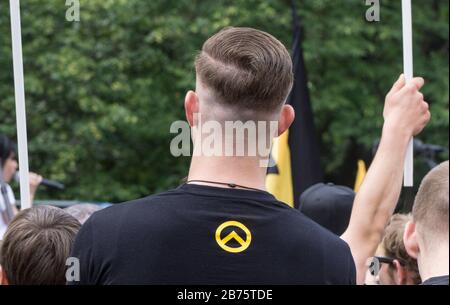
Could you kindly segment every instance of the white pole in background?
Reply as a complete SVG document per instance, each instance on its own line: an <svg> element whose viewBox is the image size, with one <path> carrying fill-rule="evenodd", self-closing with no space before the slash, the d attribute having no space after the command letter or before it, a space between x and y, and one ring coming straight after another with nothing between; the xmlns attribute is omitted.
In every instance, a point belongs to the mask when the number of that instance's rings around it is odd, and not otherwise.
<svg viewBox="0 0 450 305"><path fill-rule="evenodd" d="M412 36L412 17L411 0L402 0L402 16L403 38L403 51L404 73L405 78L406 82L412 81L413 75L413 59ZM413 146L413 139L411 139L408 145L407 151L405 159L404 170L404 187L413 187L413 167L414 163Z"/></svg>
<svg viewBox="0 0 450 305"><path fill-rule="evenodd" d="M21 210L26 209L31 207L29 183L29 172L28 157L27 138L26 115L24 85L23 68L22 48L21 33L20 8L20 0L10 0L11 31L12 39L13 66L14 74L15 99L16 109L16 118L18 141L18 150L20 169L20 194Z"/></svg>

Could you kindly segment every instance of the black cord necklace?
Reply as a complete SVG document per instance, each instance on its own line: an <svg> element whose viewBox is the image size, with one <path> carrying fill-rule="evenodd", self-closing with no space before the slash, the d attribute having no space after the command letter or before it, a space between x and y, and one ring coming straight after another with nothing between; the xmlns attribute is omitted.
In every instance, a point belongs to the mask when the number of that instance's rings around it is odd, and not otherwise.
<svg viewBox="0 0 450 305"><path fill-rule="evenodd" d="M260 189L249 187L244 186L233 183L228 183L211 181L201 180L190 180L186 182L186 184L195 183L195 182L200 183L205 183L221 185L227 186L234 189L239 188L256 191L261 192L266 192Z"/></svg>

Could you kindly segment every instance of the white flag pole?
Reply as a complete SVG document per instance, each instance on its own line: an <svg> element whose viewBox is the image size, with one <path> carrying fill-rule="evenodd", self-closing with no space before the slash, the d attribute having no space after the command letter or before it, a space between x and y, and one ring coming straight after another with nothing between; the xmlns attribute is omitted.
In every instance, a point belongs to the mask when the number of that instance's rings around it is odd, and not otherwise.
<svg viewBox="0 0 450 305"><path fill-rule="evenodd" d="M413 75L413 59L412 36L412 17L411 0L402 0L402 16L403 38L403 51L404 73L405 78L406 82L412 81ZM407 151L405 159L404 170L404 187L413 187L413 168L414 162L413 147L413 139L411 139L408 145Z"/></svg>
<svg viewBox="0 0 450 305"><path fill-rule="evenodd" d="M16 117L18 141L18 150L20 169L20 195L21 209L26 209L31 207L29 183L29 172L28 157L27 138L26 115L24 85L23 68L22 48L21 33L20 8L20 0L10 0L11 31L12 39L13 66L14 74L15 99L16 109Z"/></svg>

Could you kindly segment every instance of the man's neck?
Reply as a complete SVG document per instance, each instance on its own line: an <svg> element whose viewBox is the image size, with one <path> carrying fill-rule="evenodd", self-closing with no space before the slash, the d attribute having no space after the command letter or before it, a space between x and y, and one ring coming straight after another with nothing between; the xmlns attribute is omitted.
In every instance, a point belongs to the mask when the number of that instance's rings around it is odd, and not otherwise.
<svg viewBox="0 0 450 305"><path fill-rule="evenodd" d="M441 245L439 249L430 252L425 255L421 256L418 260L421 277L423 282L424 281L434 277L449 275L449 247L447 242L447 245Z"/></svg>
<svg viewBox="0 0 450 305"><path fill-rule="evenodd" d="M189 172L188 181L198 180L225 183L232 183L241 186L263 190L265 190L265 185L266 167L260 167L259 158L253 157L214 157L194 156L191 162L191 166ZM221 185L210 184L219 187Z"/></svg>

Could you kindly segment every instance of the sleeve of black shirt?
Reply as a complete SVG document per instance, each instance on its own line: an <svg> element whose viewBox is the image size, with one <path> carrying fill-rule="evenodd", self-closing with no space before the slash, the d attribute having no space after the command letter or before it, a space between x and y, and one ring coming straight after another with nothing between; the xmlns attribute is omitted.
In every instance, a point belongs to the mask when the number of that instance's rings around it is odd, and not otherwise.
<svg viewBox="0 0 450 305"><path fill-rule="evenodd" d="M356 285L356 268L352 254L350 248L346 242L340 239L333 239L330 243L331 248L328 248L327 252L332 253L331 256L328 256L327 263L327 268L330 273L330 278L328 278L328 284L339 285Z"/></svg>
<svg viewBox="0 0 450 305"><path fill-rule="evenodd" d="M349 253L348 257L349 263L348 261L349 277L349 285L355 285L357 284L357 280L356 267L353 257L349 248Z"/></svg>
<svg viewBox="0 0 450 305"><path fill-rule="evenodd" d="M81 228L76 237L73 247L71 257L78 259L79 267L79 276L78 280L70 281L67 282L68 285L91 285L95 284L92 280L91 276L94 272L93 267L96 265L92 263L94 258L93 249L94 244L93 240L92 219L92 215L85 223Z"/></svg>

